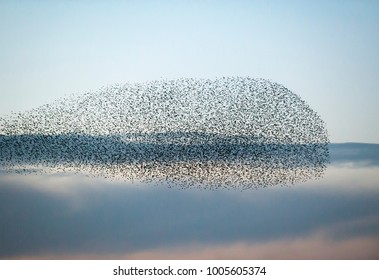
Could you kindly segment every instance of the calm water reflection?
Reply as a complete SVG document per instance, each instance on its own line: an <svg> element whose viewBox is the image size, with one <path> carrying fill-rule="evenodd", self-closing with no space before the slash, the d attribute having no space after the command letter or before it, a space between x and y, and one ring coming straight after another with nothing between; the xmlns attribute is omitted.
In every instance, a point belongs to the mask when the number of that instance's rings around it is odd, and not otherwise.
<svg viewBox="0 0 379 280"><path fill-rule="evenodd" d="M288 187L272 187L255 190L240 191L230 190L184 190L153 185L140 185L102 179L94 179L72 174L50 175L20 175L1 172L0 180L0 259L27 258L59 259L96 258L203 259L255 259L313 259L379 259L379 145L357 144L332 144L331 149L331 163L322 179Z"/></svg>

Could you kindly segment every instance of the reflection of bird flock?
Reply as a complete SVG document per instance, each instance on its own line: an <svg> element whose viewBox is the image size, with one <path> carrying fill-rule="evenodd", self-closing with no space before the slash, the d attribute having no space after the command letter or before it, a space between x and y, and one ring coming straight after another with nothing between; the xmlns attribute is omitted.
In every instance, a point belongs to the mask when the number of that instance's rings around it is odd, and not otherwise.
<svg viewBox="0 0 379 280"><path fill-rule="evenodd" d="M212 80L186 79L130 84L105 88L93 93L65 98L24 113L16 114L0 119L0 165L9 170L23 173L47 168L57 171L76 171L98 176L144 181L162 181L185 187L194 186L212 188L222 187L241 188L251 188L281 184L286 185L321 176L328 160L328 138L324 123L316 113L297 96L281 85L261 79L235 77Z"/></svg>

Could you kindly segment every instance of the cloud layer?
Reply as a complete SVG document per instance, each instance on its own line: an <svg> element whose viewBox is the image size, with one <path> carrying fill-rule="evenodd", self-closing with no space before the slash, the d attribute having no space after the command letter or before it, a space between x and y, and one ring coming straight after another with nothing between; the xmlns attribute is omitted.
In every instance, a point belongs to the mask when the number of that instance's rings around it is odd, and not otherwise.
<svg viewBox="0 0 379 280"><path fill-rule="evenodd" d="M72 174L56 175L31 175L2 174L0 193L0 222L2 226L0 233L0 258L182 258L268 258L272 259L315 258L341 258L346 259L377 258L379 227L379 199L377 167L330 167L324 178L317 181L287 188L277 187L239 192L231 190L181 190L142 184L138 185L97 179L91 179Z"/></svg>

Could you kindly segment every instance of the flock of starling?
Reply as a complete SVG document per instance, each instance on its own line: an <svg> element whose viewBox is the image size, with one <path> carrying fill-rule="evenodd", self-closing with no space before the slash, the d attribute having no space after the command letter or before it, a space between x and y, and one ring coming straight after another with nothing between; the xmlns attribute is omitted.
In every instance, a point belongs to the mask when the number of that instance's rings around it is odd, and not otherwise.
<svg viewBox="0 0 379 280"><path fill-rule="evenodd" d="M328 145L329 141L324 122L309 106L296 95L283 86L263 79L254 79L246 77L228 77L213 80L201 79L188 79L166 80L112 86L78 96L73 95L29 111L0 118L0 166L11 172L76 172L115 179L144 182L161 182L180 187L221 188L245 189L277 185L290 185L322 176L329 158Z"/></svg>

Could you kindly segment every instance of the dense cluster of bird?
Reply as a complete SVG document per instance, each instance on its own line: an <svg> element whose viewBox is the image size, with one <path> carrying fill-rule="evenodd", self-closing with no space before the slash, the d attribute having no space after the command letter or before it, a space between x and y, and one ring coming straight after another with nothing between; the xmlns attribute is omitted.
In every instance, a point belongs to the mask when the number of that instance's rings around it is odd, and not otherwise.
<svg viewBox="0 0 379 280"><path fill-rule="evenodd" d="M266 80L241 77L229 77L212 80L200 79L188 79L166 80L112 86L78 96L70 96L29 111L0 118L0 165L9 171L22 173L34 170L45 170L61 172L72 171L98 176L130 180L162 182L183 187L228 188L255 188L280 184L290 185L323 175L328 159L328 137L324 122L309 106L296 95L283 86Z"/></svg>

